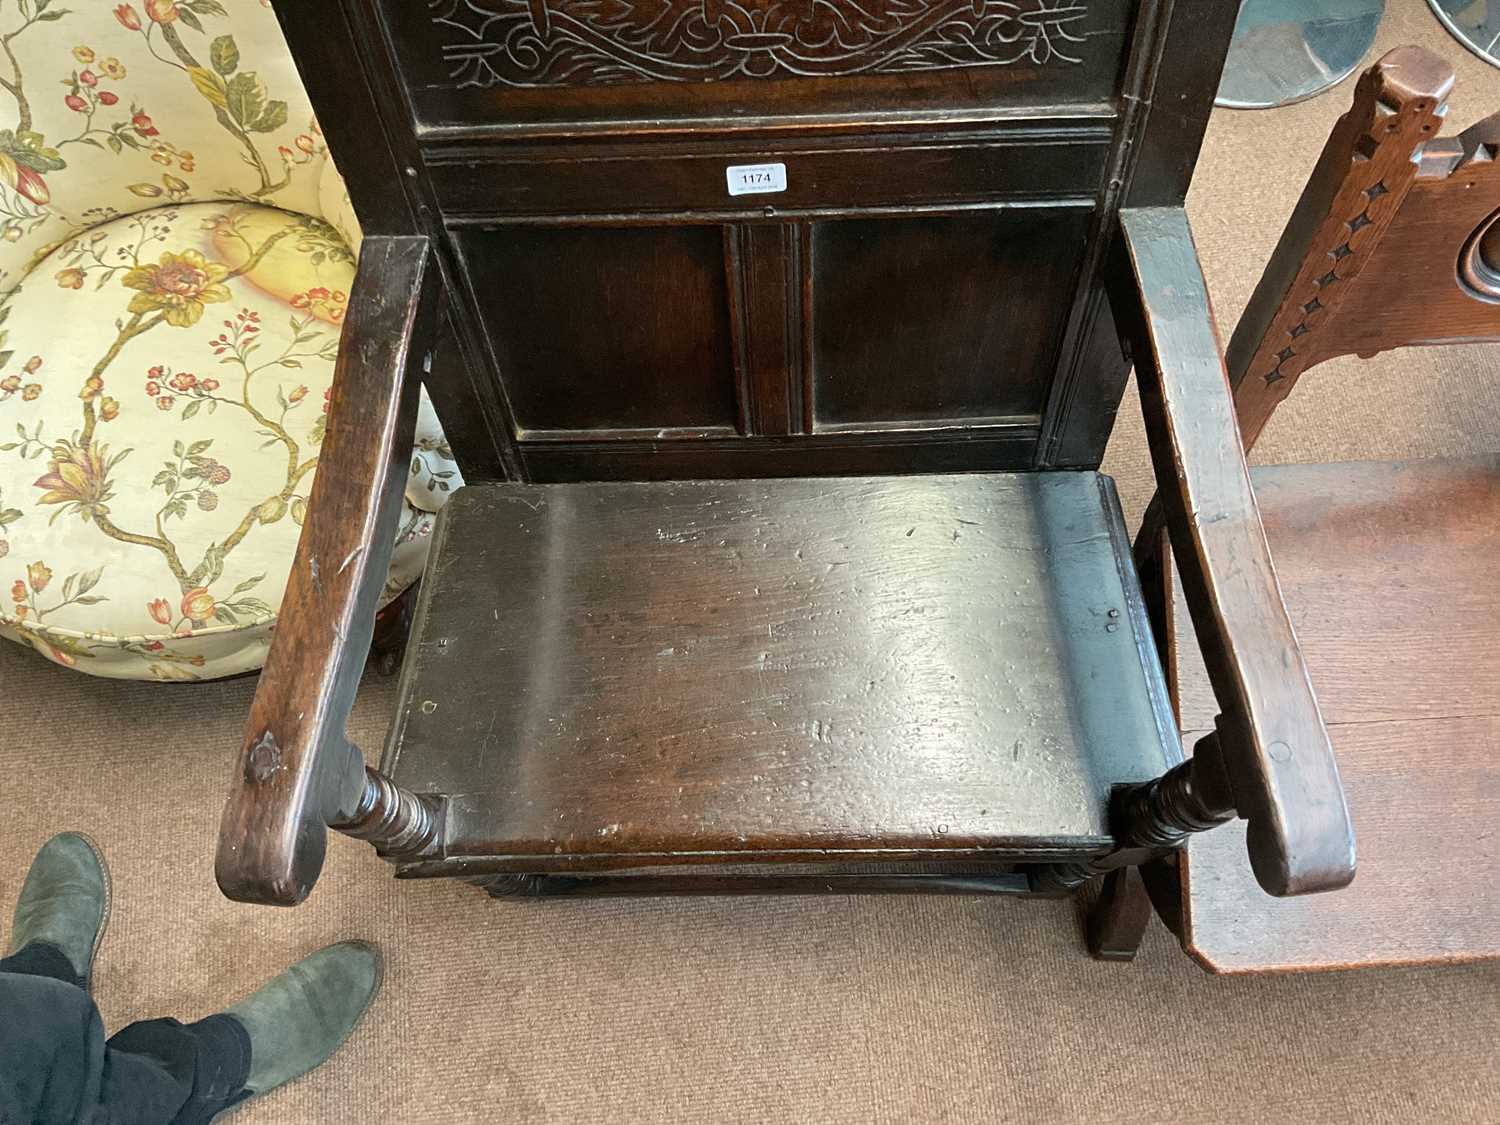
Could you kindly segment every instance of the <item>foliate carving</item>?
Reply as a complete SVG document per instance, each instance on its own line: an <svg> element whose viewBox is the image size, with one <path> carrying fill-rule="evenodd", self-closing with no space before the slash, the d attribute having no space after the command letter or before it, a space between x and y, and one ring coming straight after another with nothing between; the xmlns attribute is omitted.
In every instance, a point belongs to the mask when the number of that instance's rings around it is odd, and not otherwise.
<svg viewBox="0 0 1500 1125"><path fill-rule="evenodd" d="M456 87L551 87L666 82L707 83L731 80L876 74L1019 64L1080 64L1089 13L1089 0L612 0L428 0L432 20L443 39L443 54Z"/></svg>

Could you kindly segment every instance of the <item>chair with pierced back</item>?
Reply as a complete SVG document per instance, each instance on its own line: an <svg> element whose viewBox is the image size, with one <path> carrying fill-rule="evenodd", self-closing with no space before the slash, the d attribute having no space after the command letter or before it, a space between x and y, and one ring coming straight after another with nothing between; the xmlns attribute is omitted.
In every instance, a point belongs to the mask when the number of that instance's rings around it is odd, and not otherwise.
<svg viewBox="0 0 1500 1125"><path fill-rule="evenodd" d="M1418 461L1256 467L1252 477L1280 584L1329 727L1362 844L1360 879L1338 895L1298 901L1269 899L1240 873L1236 827L1195 838L1182 854L1148 865L1146 883L1159 910L1194 956L1214 971L1230 973L1470 960L1500 956L1492 886L1500 858L1481 827L1499 816L1500 651L1492 640L1500 626L1494 562L1500 543L1500 458L1492 455ZM1483 120L1455 138L1437 137L1454 74L1443 59L1408 46L1389 53L1361 77L1351 109L1336 126L1228 348L1228 365L1246 451L1304 372L1324 360L1405 346L1500 339L1500 179L1495 162L1500 116ZM1171 569L1167 533L1148 516L1138 550L1145 588L1165 590L1155 622L1182 725L1188 732L1211 725L1215 707L1205 669L1183 615L1187 587Z"/></svg>
<svg viewBox="0 0 1500 1125"><path fill-rule="evenodd" d="M284 28L367 232L342 340L326 444L283 620L253 706L222 824L217 877L231 898L293 905L319 876L328 826L371 841L406 877L464 877L498 895L879 891L1062 895L1111 870L1173 852L1188 834L1243 816L1254 876L1273 895L1342 887L1353 875L1353 839L1326 734L1269 564L1183 202L1234 20L1233 0L989 0L876 5L674 0L652 9L579 0L344 0L280 6ZM1214 656L1220 721L1185 762L1112 483L1097 470L1130 367L1134 353L1199 639ZM465 479L436 530L392 731L377 769L344 734L365 648L419 382L428 388ZM1104 910L1100 951L1121 928Z"/></svg>

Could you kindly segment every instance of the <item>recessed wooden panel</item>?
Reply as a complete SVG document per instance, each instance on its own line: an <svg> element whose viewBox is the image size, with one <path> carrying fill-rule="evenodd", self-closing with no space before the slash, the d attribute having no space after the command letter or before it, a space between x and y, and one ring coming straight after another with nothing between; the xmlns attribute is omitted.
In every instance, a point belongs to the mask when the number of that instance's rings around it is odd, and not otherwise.
<svg viewBox="0 0 1500 1125"><path fill-rule="evenodd" d="M956 216L828 222L814 228L812 356L814 418L818 429L977 421L1039 415L1044 405L1087 236L1088 211L1021 209Z"/></svg>
<svg viewBox="0 0 1500 1125"><path fill-rule="evenodd" d="M470 271L478 305L520 431L643 430L731 431L738 421L722 231L717 225L653 228L510 228L461 232L455 237Z"/></svg>
<svg viewBox="0 0 1500 1125"><path fill-rule="evenodd" d="M793 116L832 112L862 114L945 109L991 113L1015 106L1108 102L1117 87L1135 0L660 0L652 4L630 0L386 0L381 4L420 122L430 130L471 131L487 128L608 127L629 122Z"/></svg>

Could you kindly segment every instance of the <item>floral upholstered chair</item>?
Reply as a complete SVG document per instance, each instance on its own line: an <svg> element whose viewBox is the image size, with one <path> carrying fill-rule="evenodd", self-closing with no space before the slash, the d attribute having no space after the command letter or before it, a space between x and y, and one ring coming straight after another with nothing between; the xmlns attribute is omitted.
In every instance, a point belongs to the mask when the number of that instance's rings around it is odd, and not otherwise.
<svg viewBox="0 0 1500 1125"><path fill-rule="evenodd" d="M271 10L265 0L19 0L0 9L0 631L69 667L103 676L175 680L224 676L257 669L267 650L317 465L344 308L353 278L358 229ZM459 480L425 396L405 513L385 597L392 600L420 575L435 509Z"/></svg>

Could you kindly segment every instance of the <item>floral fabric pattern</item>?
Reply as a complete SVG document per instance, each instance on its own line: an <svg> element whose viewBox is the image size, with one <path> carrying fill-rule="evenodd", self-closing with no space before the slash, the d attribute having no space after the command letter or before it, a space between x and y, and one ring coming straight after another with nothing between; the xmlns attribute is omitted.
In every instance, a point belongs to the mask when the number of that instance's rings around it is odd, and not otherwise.
<svg viewBox="0 0 1500 1125"><path fill-rule="evenodd" d="M300 532L325 430L329 387L361 233L267 0L19 0L0 9L0 632L54 660L102 676L165 679L206 678L253 670L262 664ZM435 511L461 481L424 393L404 512L385 597L405 589L421 571Z"/></svg>
<svg viewBox="0 0 1500 1125"><path fill-rule="evenodd" d="M309 215L321 215L319 199L333 166L273 14L266 0L151 0L147 3L83 4L61 0L20 0L0 15L0 174L0 291L14 286L47 248L107 220L164 204L232 200L254 201Z"/></svg>
<svg viewBox="0 0 1500 1125"><path fill-rule="evenodd" d="M354 263L341 238L323 221L246 203L156 209L112 221L60 246L0 303L0 571L9 593L0 604L0 631L67 665L102 675L170 679L210 677L252 670L262 662L294 554L326 428L329 390ZM387 596L395 596L419 574L433 520L431 511L406 506ZM426 433L418 442L419 488L445 494L441 434Z"/></svg>

